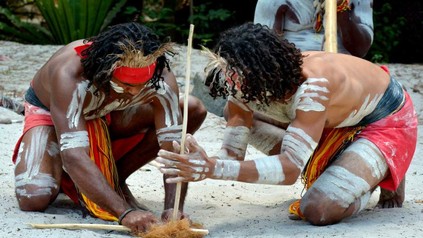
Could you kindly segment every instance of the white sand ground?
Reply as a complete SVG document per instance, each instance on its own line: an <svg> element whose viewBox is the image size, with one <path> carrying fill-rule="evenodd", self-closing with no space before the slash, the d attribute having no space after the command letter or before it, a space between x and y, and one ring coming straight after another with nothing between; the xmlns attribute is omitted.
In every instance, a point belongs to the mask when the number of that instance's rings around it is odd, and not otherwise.
<svg viewBox="0 0 423 238"><path fill-rule="evenodd" d="M191 183L186 202L185 210L194 221L202 223L210 233L207 237L351 237L423 237L423 161L420 155L423 153L423 127L419 125L419 139L414 159L407 174L406 199L402 208L386 209L375 209L380 190L375 191L366 209L361 213L338 224L324 227L312 226L306 222L288 220L287 209L291 201L300 197L303 186L299 180L294 186L279 186L248 184L236 182L208 180L196 183ZM32 223L73 223L116 224L89 217L83 217L81 212L68 198L61 196L43 213L20 211L15 200L13 166L11 159L14 145L22 130L22 117L9 110L0 107L0 117L12 119L15 123L7 124L0 124L0 208L1 220L0 237L24 237L29 238L52 237L129 237L129 233L116 231L94 230L34 229L27 224ZM49 46L20 45L16 43L0 41L0 93L20 97L36 71L59 46ZM163 188L161 174L153 167L149 165L134 173L128 180L129 185L136 197L150 208L159 216L163 206ZM423 65L403 65L395 64L390 66L393 73L406 87L411 93L421 122L423 107ZM204 124L195 136L211 155L219 149L225 123L222 118L209 114ZM183 85L185 71L185 57L183 52L172 61L175 73ZM205 62L204 58L194 51L192 61L193 73L201 73ZM252 148L248 148L248 158L254 158L262 155Z"/></svg>

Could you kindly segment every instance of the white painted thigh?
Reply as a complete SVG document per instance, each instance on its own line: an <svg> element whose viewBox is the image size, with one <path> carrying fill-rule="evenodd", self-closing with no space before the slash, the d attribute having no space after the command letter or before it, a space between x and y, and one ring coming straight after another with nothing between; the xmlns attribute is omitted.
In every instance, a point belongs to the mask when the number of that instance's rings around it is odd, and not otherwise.
<svg viewBox="0 0 423 238"><path fill-rule="evenodd" d="M61 169L61 164L59 151L59 147L55 140L50 139L54 137L54 129L51 127L46 127L44 126L31 129L30 133L28 133L21 144L16 162L15 173L15 185L17 195L29 197L47 195L51 195L58 190L58 179L53 176L61 176L61 173L56 170Z"/></svg>

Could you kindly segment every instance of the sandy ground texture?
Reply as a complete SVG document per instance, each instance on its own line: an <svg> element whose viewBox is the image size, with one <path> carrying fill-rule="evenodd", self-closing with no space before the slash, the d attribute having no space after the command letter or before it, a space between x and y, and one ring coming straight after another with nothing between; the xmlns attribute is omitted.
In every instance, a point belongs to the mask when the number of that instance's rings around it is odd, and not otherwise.
<svg viewBox="0 0 423 238"><path fill-rule="evenodd" d="M379 194L379 188L374 192L366 209L359 214L334 225L321 227L311 225L306 222L289 220L287 208L292 201L300 197L303 190L303 185L300 180L293 186L280 186L249 184L229 181L218 181L208 180L190 184L190 188L186 201L185 210L194 221L201 223L211 233L206 237L385 237L423 237L423 161L420 156L423 152L422 126L419 126L419 140L414 159L407 174L406 199L402 208L386 209L375 209ZM0 237L24 237L28 238L53 237L129 237L128 233L118 231L94 230L36 229L29 227L30 223L68 223L117 224L89 217L84 217L81 211L65 196L61 196L44 212L22 212L18 208L14 192L14 168L11 158L15 143L20 135L23 125L21 116L9 110L0 107L0 119L9 124L0 124L0 207L1 221ZM11 96L19 100L36 71L60 46L21 45L16 43L0 41L0 94ZM155 167L148 165L131 175L128 181L129 187L137 198L151 209L159 216L163 206L163 190L162 177ZM392 72L404 85L412 95L421 124L423 112L423 65L409 65L391 64ZM222 118L210 113L205 122L195 136L211 155L219 149L225 124ZM186 59L183 46L180 53L172 59L172 66L179 82L184 85ZM192 77L196 74L202 74L206 59L194 50L192 56ZM252 148L248 148L248 160L262 155Z"/></svg>

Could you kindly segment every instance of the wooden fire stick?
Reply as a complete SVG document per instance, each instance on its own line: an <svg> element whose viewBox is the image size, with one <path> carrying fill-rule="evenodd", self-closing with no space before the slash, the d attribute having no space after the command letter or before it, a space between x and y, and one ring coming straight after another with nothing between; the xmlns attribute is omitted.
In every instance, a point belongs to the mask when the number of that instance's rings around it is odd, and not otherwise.
<svg viewBox="0 0 423 238"><path fill-rule="evenodd" d="M337 0L325 0L325 10L324 19L325 25L324 27L325 31L325 35L324 50L327 52L337 53L337 48L338 50L337 43Z"/></svg>
<svg viewBox="0 0 423 238"><path fill-rule="evenodd" d="M183 124L180 149L180 154L184 154L185 142L187 131L188 109L188 100L190 84L191 59L192 43L193 33L194 29L194 25L190 24L188 43L187 50L187 60L185 80L184 106L183 115ZM173 219L175 222L178 218L179 205L180 201L181 187L181 182L178 182L176 186L175 198L173 212Z"/></svg>
<svg viewBox="0 0 423 238"><path fill-rule="evenodd" d="M77 230L84 229L101 230L105 230L124 231L131 231L131 229L125 226L121 225L96 224L83 224L73 223L51 224L37 224L31 223L30 226L34 228L43 229L50 229L55 228L62 229ZM190 230L194 232L199 234L206 235L210 232L209 231L205 229L198 229L190 228Z"/></svg>

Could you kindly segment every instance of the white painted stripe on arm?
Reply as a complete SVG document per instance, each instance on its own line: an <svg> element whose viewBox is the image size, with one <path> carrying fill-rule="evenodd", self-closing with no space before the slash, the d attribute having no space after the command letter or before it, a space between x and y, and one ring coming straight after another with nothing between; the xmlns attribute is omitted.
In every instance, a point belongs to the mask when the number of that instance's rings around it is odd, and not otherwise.
<svg viewBox="0 0 423 238"><path fill-rule="evenodd" d="M240 170L240 162L235 160L216 160L215 168L214 169L213 176L218 179L227 180L238 180L238 178Z"/></svg>
<svg viewBox="0 0 423 238"><path fill-rule="evenodd" d="M81 147L88 147L89 145L88 131L76 131L74 132L63 133L60 137L60 150L63 151L69 149L71 149Z"/></svg>
<svg viewBox="0 0 423 238"><path fill-rule="evenodd" d="M285 153L290 161L293 163L301 170L304 168L306 162L310 157L312 155L318 144L306 133L302 129L289 126L286 131L282 144L281 151Z"/></svg>
<svg viewBox="0 0 423 238"><path fill-rule="evenodd" d="M273 156L271 156L257 159L253 160L255 163L257 171L258 171L259 177L256 183L263 184L273 184L275 185L280 184L285 180L285 176L283 170L282 165L277 154Z"/></svg>

